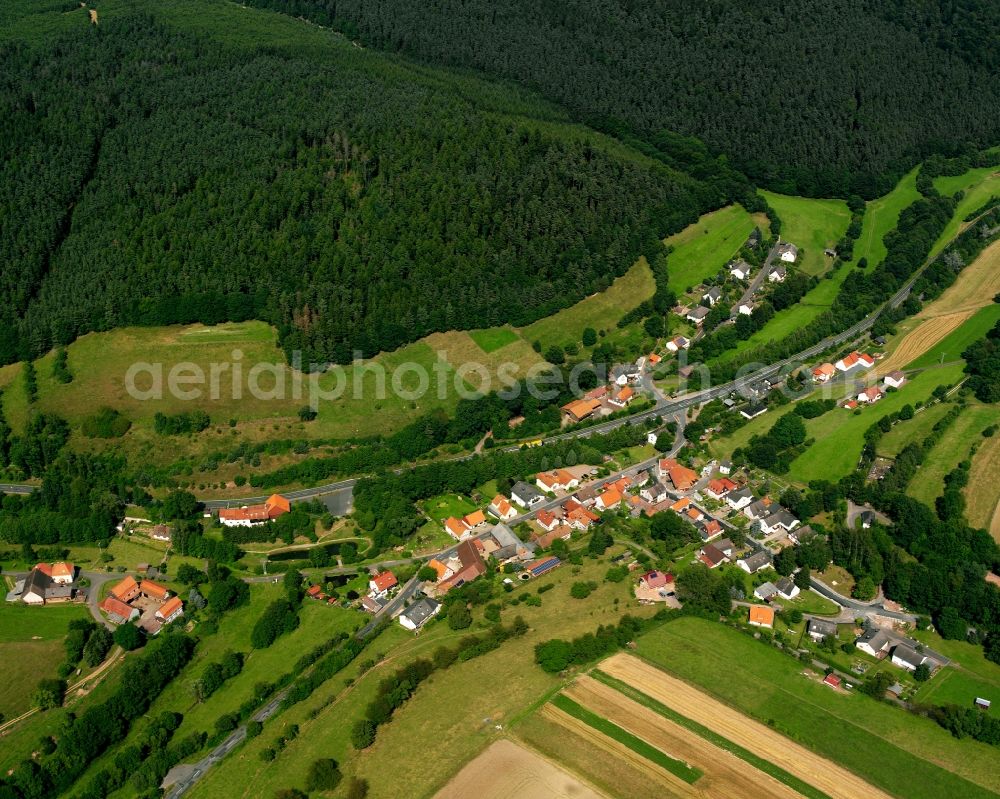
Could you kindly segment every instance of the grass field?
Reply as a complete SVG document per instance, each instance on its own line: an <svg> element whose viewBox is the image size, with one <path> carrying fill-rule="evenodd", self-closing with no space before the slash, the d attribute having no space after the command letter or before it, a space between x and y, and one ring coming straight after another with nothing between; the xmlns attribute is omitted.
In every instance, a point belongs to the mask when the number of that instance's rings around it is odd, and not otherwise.
<svg viewBox="0 0 1000 799"><path fill-rule="evenodd" d="M792 601L782 600L782 605L788 609L796 609L808 614L836 616L840 609L835 603L819 594L809 590L802 590Z"/></svg>
<svg viewBox="0 0 1000 799"><path fill-rule="evenodd" d="M456 663L420 685L417 695L395 713L391 722L380 727L375 745L359 753L350 744L350 721L361 716L379 681L412 657L431 655L440 644L451 645L470 630L452 632L444 622L434 621L415 638L395 623L372 644L370 657L385 652L387 660L347 687L344 680L358 677L355 666L321 689L310 700L287 711L266 727L263 735L245 745L207 775L190 795L214 799L272 795L277 789L303 785L304 765L319 757L337 758L346 774L362 775L370 781L372 797L391 796L399 789L399 774L406 774L408 797L430 797L497 736L496 724L505 728L540 704L560 686L558 678L546 674L533 664L534 645L554 637L572 637L618 619L627 610L634 615L648 615L653 609L628 607L629 585L601 582L609 563L606 559L576 567L560 567L544 579L556 587L544 594L541 608L522 605L502 611L506 622L521 614L531 629L526 635L472 661ZM302 732L272 764L259 761L259 751L269 745L283 725L297 722ZM569 598L570 584L580 579L600 582L596 591L584 602ZM435 743L435 767L427 768L427 751L413 742L432 739ZM503 675L501 690L486 690L484 686L497 684L494 675ZM474 630L481 626L481 612L476 609Z"/></svg>
<svg viewBox="0 0 1000 799"><path fill-rule="evenodd" d="M864 409L858 416L847 410L838 408L816 419L806 420L807 436L816 439L814 444L792 462L788 477L803 483L816 479L836 481L854 469L863 450L865 430L882 416L895 411L905 405L927 400L938 385L955 383L962 378L962 362L941 368L929 369L911 378L901 390L887 395L875 405Z"/></svg>
<svg viewBox="0 0 1000 799"><path fill-rule="evenodd" d="M37 607L5 602L0 607L0 659L4 664L4 678L0 686L0 717L11 719L30 709L32 696L39 681L44 678L56 676L58 668L65 658L63 643L70 620L90 617L86 606L75 604L53 605Z"/></svg>
<svg viewBox="0 0 1000 799"><path fill-rule="evenodd" d="M916 177L919 166L903 177L897 185L889 194L867 203L863 220L862 232L854 248L854 256L855 262L866 257L870 268L877 266L885 257L887 253L883 240L884 236L896 227L901 211L921 197L916 188Z"/></svg>
<svg viewBox="0 0 1000 799"><path fill-rule="evenodd" d="M820 275L829 270L832 260L824 255L824 249L833 247L846 231L850 221L850 212L844 200L811 199L762 191L760 193L775 211L782 222L781 239L794 244L799 248L799 257L796 266L807 274Z"/></svg>
<svg viewBox="0 0 1000 799"><path fill-rule="evenodd" d="M972 526L989 530L995 539L1000 543L1000 498L995 487L1000 486L1000 434L983 440L972 462L969 483L964 490L967 504L966 516Z"/></svg>
<svg viewBox="0 0 1000 799"><path fill-rule="evenodd" d="M965 227L964 217L976 210L991 198L1000 196L1000 172L995 166L971 170L959 176L949 176L936 178L933 182L938 191L945 195L950 196L959 191L964 192L964 196L958 204L955 213L932 250L932 255L942 251L948 242Z"/></svg>
<svg viewBox="0 0 1000 799"><path fill-rule="evenodd" d="M804 677L800 663L746 635L716 623L694 618L681 618L638 639L638 653L682 679L698 685L724 703L759 720L789 738L861 775L886 792L912 799L937 799L941 796L985 797L1000 789L1000 773L995 769L996 755L993 747L969 740L959 741L932 722L857 693L836 693L815 678Z"/></svg>
<svg viewBox="0 0 1000 799"><path fill-rule="evenodd" d="M937 672L919 691L917 697L919 701L927 701L937 704L955 703L963 707L970 707L976 695L994 699L993 706L989 712L997 715L1000 702L1000 666L986 659L982 647L964 641L944 640L934 630L919 630L914 635L918 640L948 657L953 662L950 666Z"/></svg>
<svg viewBox="0 0 1000 799"><path fill-rule="evenodd" d="M895 425L889 432L883 435L878 445L877 451L879 455L890 458L894 458L909 444L922 442L931 431L935 423L943 417L952 406L946 403L936 403L916 411L913 419Z"/></svg>
<svg viewBox="0 0 1000 799"><path fill-rule="evenodd" d="M556 708L577 719L603 734L624 745L649 761L689 783L695 783L703 774L700 770L689 767L684 763L671 757L625 729L605 719L582 706L564 694L558 694L551 701Z"/></svg>
<svg viewBox="0 0 1000 799"><path fill-rule="evenodd" d="M917 474L907 487L907 494L933 508L935 499L943 493L943 478L960 462L968 458L971 446L984 440L980 434L987 427L998 422L998 410L996 406L971 403L943 433L940 440L927 455ZM987 500L995 504L1000 495L1000 485L974 485L974 491L982 493Z"/></svg>
<svg viewBox="0 0 1000 799"><path fill-rule="evenodd" d="M668 260L669 285L677 294L681 294L707 277L715 275L730 260L736 255L755 226L753 218L742 206L732 205L704 215L694 224L666 239L664 243L674 248Z"/></svg>
<svg viewBox="0 0 1000 799"><path fill-rule="evenodd" d="M474 330L469 332L470 336L481 349L486 353L491 353L517 341L519 336L512 330L507 328L491 328L493 329Z"/></svg>
<svg viewBox="0 0 1000 799"><path fill-rule="evenodd" d="M589 297L564 310L519 329L519 333L526 342L540 341L544 348L552 344L563 346L581 341L584 329L589 327L598 331L605 330L611 334L616 331L617 322L626 313L652 297L655 291L655 281L646 259L642 258L626 272L618 278L604 291Z"/></svg>
<svg viewBox="0 0 1000 799"><path fill-rule="evenodd" d="M425 512L431 519L440 522L447 518L452 516L460 518L476 509L475 505L467 498L454 494L448 494L430 498L421 503Z"/></svg>

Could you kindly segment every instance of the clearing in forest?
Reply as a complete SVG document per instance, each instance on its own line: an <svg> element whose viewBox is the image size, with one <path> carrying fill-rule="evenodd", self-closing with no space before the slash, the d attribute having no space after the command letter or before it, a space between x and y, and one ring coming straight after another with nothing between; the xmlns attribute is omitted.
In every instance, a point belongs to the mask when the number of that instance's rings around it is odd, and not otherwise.
<svg viewBox="0 0 1000 799"><path fill-rule="evenodd" d="M663 241L673 249L668 258L669 287L679 294L710 276L714 275L739 252L756 224L760 224L741 205L731 205L699 217L698 221ZM766 235L766 216L761 227Z"/></svg>
<svg viewBox="0 0 1000 799"><path fill-rule="evenodd" d="M809 275L820 275L829 270L834 260L824 255L825 249L834 247L844 234L850 222L850 212L844 200L816 199L777 194L761 190L762 195L781 220L781 240L795 244L801 252L796 267Z"/></svg>

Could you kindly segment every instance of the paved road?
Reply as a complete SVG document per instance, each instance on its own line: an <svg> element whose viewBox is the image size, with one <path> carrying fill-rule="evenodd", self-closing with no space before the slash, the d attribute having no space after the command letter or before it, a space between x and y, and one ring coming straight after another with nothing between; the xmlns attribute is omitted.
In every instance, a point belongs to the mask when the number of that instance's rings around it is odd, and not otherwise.
<svg viewBox="0 0 1000 799"><path fill-rule="evenodd" d="M100 572L80 570L77 579L86 578L90 584L88 588L78 589L87 591L87 604L92 617L99 623L111 630L116 628L104 617L99 608L101 587L108 581L122 579L123 575L115 573ZM8 572L7 574L16 580L26 578L29 572Z"/></svg>
<svg viewBox="0 0 1000 799"><path fill-rule="evenodd" d="M854 611L861 615L865 616L873 614L905 622L914 623L918 617L912 614L889 610L884 607L884 601L879 601L868 603L843 596L816 578L811 576L810 580L812 589L844 608Z"/></svg>
<svg viewBox="0 0 1000 799"><path fill-rule="evenodd" d="M767 256L763 265L746 290L736 304L732 306L731 313L733 317L737 317L739 307L745 303L751 301L763 282L771 268L774 260L777 255L777 250L780 243L780 237L776 244L772 247Z"/></svg>

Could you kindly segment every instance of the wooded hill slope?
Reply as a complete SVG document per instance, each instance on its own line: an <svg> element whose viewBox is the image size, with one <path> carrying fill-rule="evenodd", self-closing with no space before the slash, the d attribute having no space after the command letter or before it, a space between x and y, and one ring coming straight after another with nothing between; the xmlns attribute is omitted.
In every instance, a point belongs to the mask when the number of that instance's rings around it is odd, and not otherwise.
<svg viewBox="0 0 1000 799"><path fill-rule="evenodd" d="M764 186L786 193L826 196L856 193L870 199L889 191L905 171L934 151L952 155L963 143L994 144L1000 131L1000 83L996 82L1000 7L994 0L806 0L557 0L246 0L252 4L299 14L339 29L368 45L409 54L432 63L468 66L521 81L574 110L583 119L611 131L630 130L685 157L690 144L664 132L698 137Z"/></svg>
<svg viewBox="0 0 1000 799"><path fill-rule="evenodd" d="M0 217L1 363L38 354L85 332L132 324L208 323L258 318L277 324L286 350L302 349L305 361L348 361L355 349L368 356L436 331L529 323L606 287L642 253L659 249L659 239L747 189L739 180L698 180L573 123L556 107L520 89L406 64L390 56L360 49L331 32L288 17L214 0L181 0L162 5L142 0L106 0L96 27L74 2L33 2L0 13Z"/></svg>

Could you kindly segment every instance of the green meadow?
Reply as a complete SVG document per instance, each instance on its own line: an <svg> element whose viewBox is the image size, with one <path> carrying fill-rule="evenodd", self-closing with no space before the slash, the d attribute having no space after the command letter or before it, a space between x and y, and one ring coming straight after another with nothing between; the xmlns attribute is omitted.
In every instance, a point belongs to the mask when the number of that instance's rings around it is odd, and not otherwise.
<svg viewBox="0 0 1000 799"><path fill-rule="evenodd" d="M755 219L740 205L731 205L702 216L697 222L665 240L665 244L674 248L668 259L669 286L680 295L707 277L715 275L730 260L738 253L755 226Z"/></svg>
<svg viewBox="0 0 1000 799"><path fill-rule="evenodd" d="M782 221L781 240L797 245L800 253L796 266L806 274L819 275L829 270L833 260L824 255L824 249L833 247L845 233L850 222L850 212L845 201L830 199L815 199L776 194L768 191L760 192Z"/></svg>
<svg viewBox="0 0 1000 799"><path fill-rule="evenodd" d="M887 253L883 240L884 236L896 227L901 212L921 197L916 188L916 177L919 166L903 177L894 189L887 195L867 203L863 220L862 232L854 248L854 262L867 258L869 269L877 266L885 257Z"/></svg>

